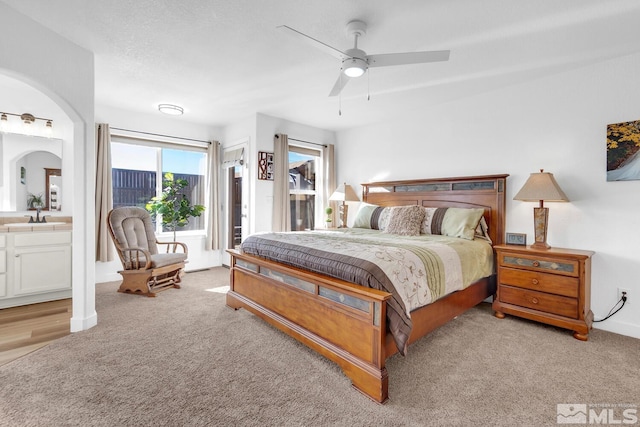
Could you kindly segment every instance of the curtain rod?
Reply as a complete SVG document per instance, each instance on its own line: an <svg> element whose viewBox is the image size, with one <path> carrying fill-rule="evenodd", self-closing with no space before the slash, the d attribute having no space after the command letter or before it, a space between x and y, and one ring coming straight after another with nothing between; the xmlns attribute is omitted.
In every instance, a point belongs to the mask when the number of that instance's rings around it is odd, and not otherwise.
<svg viewBox="0 0 640 427"><path fill-rule="evenodd" d="M287 139L291 140L310 144L324 147L328 147L327 146L326 144L321 144L303 140L292 138L290 137ZM277 133L274 137L279 138L279 136Z"/></svg>
<svg viewBox="0 0 640 427"><path fill-rule="evenodd" d="M114 127L110 127L110 129L129 132L135 133L155 136L172 138L177 139L189 141L211 144L211 141L200 140L196 139L181 137L174 136L161 134L146 132L133 130Z"/></svg>

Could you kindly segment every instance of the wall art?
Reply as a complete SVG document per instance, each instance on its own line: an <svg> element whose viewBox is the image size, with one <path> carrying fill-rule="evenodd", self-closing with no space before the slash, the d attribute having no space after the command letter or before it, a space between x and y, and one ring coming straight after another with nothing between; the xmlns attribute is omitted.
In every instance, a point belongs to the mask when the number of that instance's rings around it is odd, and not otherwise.
<svg viewBox="0 0 640 427"><path fill-rule="evenodd" d="M260 151L258 154L258 179L263 180L274 180L273 170L274 166L273 163L274 153L270 152L264 152Z"/></svg>
<svg viewBox="0 0 640 427"><path fill-rule="evenodd" d="M615 181L640 180L640 120L619 123L607 125L607 181Z"/></svg>

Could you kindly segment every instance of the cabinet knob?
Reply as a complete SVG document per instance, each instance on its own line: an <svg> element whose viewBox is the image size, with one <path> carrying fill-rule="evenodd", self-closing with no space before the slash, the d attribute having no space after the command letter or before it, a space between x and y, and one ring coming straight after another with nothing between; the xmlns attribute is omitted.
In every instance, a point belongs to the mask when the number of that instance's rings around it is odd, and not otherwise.
<svg viewBox="0 0 640 427"><path fill-rule="evenodd" d="M532 278L532 284L534 285L538 285L539 283L539 281L538 280L534 278L533 280Z"/></svg>
<svg viewBox="0 0 640 427"><path fill-rule="evenodd" d="M535 298L532 298L531 302L535 304L538 304L539 300L538 299L534 297Z"/></svg>
<svg viewBox="0 0 640 427"><path fill-rule="evenodd" d="M532 265L535 267L539 267L540 266L540 262L538 261L533 261Z"/></svg>

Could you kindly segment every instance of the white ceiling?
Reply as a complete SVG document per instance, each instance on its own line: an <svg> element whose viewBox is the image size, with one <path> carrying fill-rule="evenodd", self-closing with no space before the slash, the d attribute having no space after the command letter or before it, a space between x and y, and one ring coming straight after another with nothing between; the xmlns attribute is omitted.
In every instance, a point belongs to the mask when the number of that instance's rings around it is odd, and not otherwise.
<svg viewBox="0 0 640 427"><path fill-rule="evenodd" d="M96 103L149 114L160 103L177 103L186 109L180 120L219 126L259 112L322 128L335 130L364 125L422 108L640 51L640 0L336 0L63 0L0 0L95 54ZM341 68L339 60L275 29L279 25L288 25L341 50L352 47L353 41L346 36L345 25L355 18L368 23L368 32L358 45L369 54L451 49L449 62L372 69L370 76L351 81L342 93L342 116L338 115L339 99L327 97ZM371 101L365 100L369 89Z"/></svg>

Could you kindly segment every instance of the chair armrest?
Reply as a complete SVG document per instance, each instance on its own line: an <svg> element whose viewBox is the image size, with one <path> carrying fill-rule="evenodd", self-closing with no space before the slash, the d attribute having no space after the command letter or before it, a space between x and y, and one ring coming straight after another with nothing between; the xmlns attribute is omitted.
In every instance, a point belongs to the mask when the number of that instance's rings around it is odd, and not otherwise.
<svg viewBox="0 0 640 427"><path fill-rule="evenodd" d="M169 253L171 249L171 245L173 248L171 252L176 253L177 251L177 247L181 247L182 248L182 252L188 255L188 249L185 243L179 242L171 241L173 242L161 242L156 240L156 244L161 245L167 245L166 252L167 253Z"/></svg>
<svg viewBox="0 0 640 427"><path fill-rule="evenodd" d="M123 247L117 244L116 245L117 249L120 253L121 261L125 270L136 270L141 269L145 270L151 268L151 255L149 251L143 248L137 247Z"/></svg>

